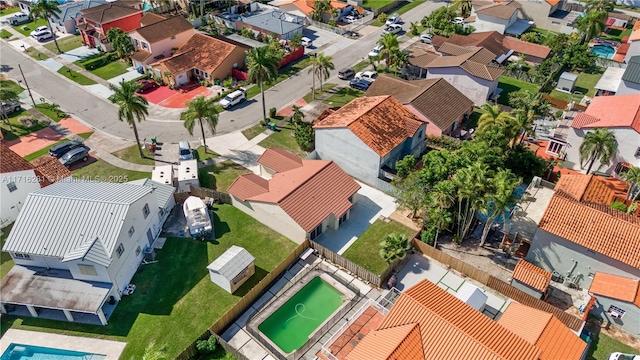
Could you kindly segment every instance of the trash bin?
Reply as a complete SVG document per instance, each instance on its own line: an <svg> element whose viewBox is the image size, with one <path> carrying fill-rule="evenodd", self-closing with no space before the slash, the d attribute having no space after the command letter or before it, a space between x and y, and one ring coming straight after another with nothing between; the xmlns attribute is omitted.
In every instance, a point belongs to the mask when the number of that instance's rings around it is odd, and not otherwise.
<svg viewBox="0 0 640 360"><path fill-rule="evenodd" d="M276 124L272 122L271 122L267 125L269 125L269 129L273 131L277 130L276 129Z"/></svg>
<svg viewBox="0 0 640 360"><path fill-rule="evenodd" d="M151 140L152 144L156 144L157 143L157 139L156 136L153 136L152 138L151 136Z"/></svg>
<svg viewBox="0 0 640 360"><path fill-rule="evenodd" d="M220 80L219 78L215 78L214 80L214 84L216 85L220 85Z"/></svg>

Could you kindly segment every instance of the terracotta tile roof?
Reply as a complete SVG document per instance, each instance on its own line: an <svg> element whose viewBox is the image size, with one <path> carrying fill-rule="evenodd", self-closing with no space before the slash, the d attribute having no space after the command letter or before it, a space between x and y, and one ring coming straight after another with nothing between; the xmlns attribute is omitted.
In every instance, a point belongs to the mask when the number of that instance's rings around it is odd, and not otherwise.
<svg viewBox="0 0 640 360"><path fill-rule="evenodd" d="M166 18L160 15L154 13L148 12L140 19L140 23L142 27L151 25L152 24L165 20Z"/></svg>
<svg viewBox="0 0 640 360"><path fill-rule="evenodd" d="M302 11L305 15L309 15L315 10L314 5L315 1L313 0L297 0L290 3L292 4ZM343 2L331 0L330 3L333 8L341 9L347 6L347 4Z"/></svg>
<svg viewBox="0 0 640 360"><path fill-rule="evenodd" d="M632 30L635 30L633 31L640 29L640 22L635 22L633 27Z"/></svg>
<svg viewBox="0 0 640 360"><path fill-rule="evenodd" d="M507 2L495 3L484 6L476 10L476 14L480 14L502 19L508 20L523 6L516 1L509 1Z"/></svg>
<svg viewBox="0 0 640 360"><path fill-rule="evenodd" d="M640 21L637 21L635 25L634 26L632 34L629 37L628 41L630 42L640 40Z"/></svg>
<svg viewBox="0 0 640 360"><path fill-rule="evenodd" d="M466 35L454 34L451 38L447 38L435 35L431 42L437 47L439 47L445 43L453 44L461 46L468 46L483 47L485 48L494 54L499 55L507 52L508 48L503 45L504 34L503 35L496 31L488 31L484 32L476 32Z"/></svg>
<svg viewBox="0 0 640 360"><path fill-rule="evenodd" d="M0 143L0 173L9 173L13 172L29 170L33 170L34 166L27 161L12 150L6 145L4 143Z"/></svg>
<svg viewBox="0 0 640 360"><path fill-rule="evenodd" d="M516 360L538 359L541 351L531 344L426 279L422 281L402 293L385 318L378 331L409 324L418 324L420 332L424 359L512 359ZM366 346L374 341L366 341L366 337L346 358L350 360L362 360L381 359L375 347Z"/></svg>
<svg viewBox="0 0 640 360"><path fill-rule="evenodd" d="M260 157L257 162L277 172L282 172L294 169L303 166L303 163L301 158L285 150L278 148L270 148L265 151Z"/></svg>
<svg viewBox="0 0 640 360"><path fill-rule="evenodd" d="M340 217L354 205L349 200L361 187L336 164L332 161L320 160L302 160L302 166L274 174L272 178L268 181L254 174L242 175L235 180L228 190L230 194L237 197L243 201L251 201L273 203L277 204L299 225L308 233L331 214Z"/></svg>
<svg viewBox="0 0 640 360"><path fill-rule="evenodd" d="M101 24L107 23L116 20L136 14L141 13L144 11L140 9L140 2L134 1L131 2L127 1L118 1L86 9L80 11L83 17L88 20Z"/></svg>
<svg viewBox="0 0 640 360"><path fill-rule="evenodd" d="M355 99L321 121L315 123L314 129L335 128L347 128L351 131L381 157L385 156L408 138L413 137L419 129L425 122L406 108L392 96L382 96L364 97Z"/></svg>
<svg viewBox="0 0 640 360"><path fill-rule="evenodd" d="M510 37L504 37L503 43L505 47L517 53L521 53L525 55L533 56L539 58L545 59L549 56L551 49L547 46L536 44L518 39Z"/></svg>
<svg viewBox="0 0 640 360"><path fill-rule="evenodd" d="M141 62L145 61L145 60L151 56L151 53L147 51L139 49L140 50L135 51L130 57L131 57L131 59Z"/></svg>
<svg viewBox="0 0 640 360"><path fill-rule="evenodd" d="M450 128L453 124L465 114L469 113L474 105L473 101L468 98L445 80L441 78L409 81L395 77L381 74L366 92L366 96L392 95L400 102L405 105L410 105L424 116L428 121L436 126L443 131Z"/></svg>
<svg viewBox="0 0 640 360"><path fill-rule="evenodd" d="M640 219L617 210L611 209L609 205L587 204L579 202L557 190L552 197L538 226L542 230L546 231L591 250L597 252L635 268L640 268L640 256L637 256L637 250L640 246Z"/></svg>
<svg viewBox="0 0 640 360"><path fill-rule="evenodd" d="M539 358L541 360L580 360L587 346L587 343L574 333L561 322L551 314L545 312L516 302L511 302L506 309L498 321L498 323L521 337L531 344L533 344L542 351Z"/></svg>
<svg viewBox="0 0 640 360"><path fill-rule="evenodd" d="M592 281L589 292L594 294L635 304L638 307L640 307L640 281L637 279L633 279L600 272L596 272Z"/></svg>
<svg viewBox="0 0 640 360"><path fill-rule="evenodd" d="M231 53L235 50L237 46L216 38L199 33L195 33L178 51L175 55L167 59L164 59L156 63L152 64L152 66L162 65L174 74L182 73L196 67L209 73L213 73Z"/></svg>
<svg viewBox="0 0 640 360"><path fill-rule="evenodd" d="M512 277L517 280L533 288L542 292L546 291L550 283L552 277L551 273L528 262L520 258L514 269Z"/></svg>
<svg viewBox="0 0 640 360"><path fill-rule="evenodd" d="M50 183L54 183L72 176L72 173L63 165L60 162L57 158L50 156L42 156L30 162L35 168L35 169L41 173Z"/></svg>
<svg viewBox="0 0 640 360"><path fill-rule="evenodd" d="M562 0L545 0L549 5L554 6L558 4Z"/></svg>
<svg viewBox="0 0 640 360"><path fill-rule="evenodd" d="M182 16L174 16L174 17L158 21L134 30L136 32L143 38L152 44L177 35L187 31L195 32L193 25Z"/></svg>
<svg viewBox="0 0 640 360"><path fill-rule="evenodd" d="M468 73L473 76L492 81L496 79L505 71L500 68L486 64L495 59L496 55L484 48L478 47L463 47L445 43L441 48L446 47L445 51L459 52L468 51L460 55L441 56L433 58L427 63L419 67L434 68L459 67ZM409 62L415 66L419 66L416 62L412 62L410 57Z"/></svg>
<svg viewBox="0 0 640 360"><path fill-rule="evenodd" d="M627 94L629 95L606 96L594 97L584 113L578 113L575 117L571 125L574 129L591 128L630 127L640 133L640 94Z"/></svg>
<svg viewBox="0 0 640 360"><path fill-rule="evenodd" d="M348 359L360 359L365 358L372 359L376 358L381 359L395 359L420 360L424 359L422 348L422 341L420 335L420 330L418 324L413 323L370 332L346 357ZM375 356L368 356L375 354Z"/></svg>
<svg viewBox="0 0 640 360"><path fill-rule="evenodd" d="M409 56L408 62L412 65L417 66L423 68L427 68L430 63L437 58L441 56L433 52L424 51L420 50L414 50Z"/></svg>

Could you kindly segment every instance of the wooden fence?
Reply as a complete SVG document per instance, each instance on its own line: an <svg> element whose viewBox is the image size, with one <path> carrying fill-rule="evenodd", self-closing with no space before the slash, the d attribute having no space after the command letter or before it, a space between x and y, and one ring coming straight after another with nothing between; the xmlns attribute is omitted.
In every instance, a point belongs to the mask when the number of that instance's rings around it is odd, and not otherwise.
<svg viewBox="0 0 640 360"><path fill-rule="evenodd" d="M174 193L174 198L177 204L182 204L190 196L195 196L203 199L207 198L211 198L218 203L227 204L231 204L231 197L229 194L217 191L212 189L201 187L197 187L191 186L191 191L189 192Z"/></svg>
<svg viewBox="0 0 640 360"><path fill-rule="evenodd" d="M569 102L547 95L543 95L543 99L547 101L551 104L552 107L559 109L566 109L569 103ZM587 107L578 104L574 104L573 106L573 110L580 111L585 111Z"/></svg>
<svg viewBox="0 0 640 360"><path fill-rule="evenodd" d="M423 254L433 259L490 288L520 303L552 314L568 327L576 331L580 330L582 324L582 320L522 291L499 279L490 275L471 265L439 250L419 240L414 238L412 244L414 248Z"/></svg>
<svg viewBox="0 0 640 360"><path fill-rule="evenodd" d="M202 334L191 344L180 353L175 359L178 360L188 360L194 358L197 354L197 352L196 343L201 340L205 340L209 338L211 334L209 330L207 330Z"/></svg>

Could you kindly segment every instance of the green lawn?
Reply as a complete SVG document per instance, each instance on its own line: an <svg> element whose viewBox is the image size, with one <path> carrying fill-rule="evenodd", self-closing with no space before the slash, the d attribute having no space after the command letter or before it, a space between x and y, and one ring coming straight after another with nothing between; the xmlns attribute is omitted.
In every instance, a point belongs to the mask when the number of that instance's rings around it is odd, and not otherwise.
<svg viewBox="0 0 640 360"><path fill-rule="evenodd" d="M19 94L26 90L23 88L17 83L11 80L0 80L0 88L5 89L12 91L13 91Z"/></svg>
<svg viewBox="0 0 640 360"><path fill-rule="evenodd" d="M332 89L338 85L335 84L328 83L322 85L322 92L319 88L315 89L315 97L316 99L324 93ZM309 92L302 98L308 103L312 102L314 100L313 97L313 92Z"/></svg>
<svg viewBox="0 0 640 360"><path fill-rule="evenodd" d="M58 73L61 74L71 80L81 85L93 85L97 83L93 80L73 70L71 70L65 66L64 66L58 70Z"/></svg>
<svg viewBox="0 0 640 360"><path fill-rule="evenodd" d="M498 100L498 103L509 106L509 94L522 89L527 90L534 93L539 90L539 86L523 81L510 77L503 75L499 78L498 88L503 89Z"/></svg>
<svg viewBox="0 0 640 360"><path fill-rule="evenodd" d="M59 46L63 53L77 48L83 45L82 40L80 36L68 36L57 40ZM53 41L44 45L45 48L57 54L57 49Z"/></svg>
<svg viewBox="0 0 640 360"><path fill-rule="evenodd" d="M13 267L14 263L9 253L7 252L0 252L0 279L3 279L12 267ZM2 248L4 244L6 238L10 232L13 225L13 223L1 229L0 240L0 248ZM3 330L0 330L0 334L4 332Z"/></svg>
<svg viewBox="0 0 640 360"><path fill-rule="evenodd" d="M297 144L293 135L293 129L287 128L280 128L275 132L260 142L258 145L267 148L282 148L291 152L301 157L305 157L307 154L305 151L301 150Z"/></svg>
<svg viewBox="0 0 640 360"><path fill-rule="evenodd" d="M118 182L123 182L136 180L146 178L150 178L151 174L146 172L133 171L120 168L110 164L103 160L99 159L97 161L82 167L72 172L74 177L77 178L87 180L94 180Z"/></svg>
<svg viewBox="0 0 640 360"><path fill-rule="evenodd" d="M3 28L0 32L0 38L4 39L8 39L12 37L13 35L12 33L4 29Z"/></svg>
<svg viewBox="0 0 640 360"><path fill-rule="evenodd" d="M396 11L398 14L404 14L409 11L413 9L423 3L425 3L423 1L415 0L411 2L404 5Z"/></svg>
<svg viewBox="0 0 640 360"><path fill-rule="evenodd" d="M60 115L66 115L61 110L57 110L57 111L52 108L50 104L46 103L43 103L36 106L37 110L55 122L58 122L64 117Z"/></svg>
<svg viewBox="0 0 640 360"><path fill-rule="evenodd" d="M605 35L599 36L603 39L615 41L621 41L623 37L628 36L630 36L632 32L632 29L627 29L623 31L615 29L611 29L610 32Z"/></svg>
<svg viewBox="0 0 640 360"><path fill-rule="evenodd" d="M46 20L44 19L39 19L37 20L29 23L16 26L13 26L13 30L14 29L22 34L27 37L29 37L31 32L37 28L38 27L42 26L46 26L48 25Z"/></svg>
<svg viewBox="0 0 640 360"><path fill-rule="evenodd" d="M624 353L639 354L638 350L602 333L594 332L594 337L586 357L587 360L609 360L609 355L613 352L620 352Z"/></svg>
<svg viewBox="0 0 640 360"><path fill-rule="evenodd" d="M90 71L97 76L103 79L108 80L122 74L126 73L129 66L129 64L124 62L119 61L115 61L106 65Z"/></svg>
<svg viewBox="0 0 640 360"><path fill-rule="evenodd" d="M259 123L249 128L242 131L242 134L249 140L253 139L254 138L258 135L264 132L266 128Z"/></svg>
<svg viewBox="0 0 640 360"><path fill-rule="evenodd" d="M347 250L342 256L356 263L377 274L381 274L388 266L379 254L380 244L388 234L394 233L405 234L410 240L415 232L400 223L393 221L386 222L382 220L377 220L366 230L358 238Z"/></svg>
<svg viewBox="0 0 640 360"><path fill-rule="evenodd" d="M40 157L48 154L51 147L63 142L67 141L69 140L65 139L57 142L37 151L32 153L25 156L24 155L24 160L31 161Z"/></svg>
<svg viewBox="0 0 640 360"><path fill-rule="evenodd" d="M0 11L0 15L2 16L18 12L20 11L20 8L18 7L10 7L12 8L1 9Z"/></svg>
<svg viewBox="0 0 640 360"><path fill-rule="evenodd" d="M218 157L219 155L213 151L214 150L208 149L205 153L205 149L204 146L199 146L199 147L195 149L195 155L197 160L201 161L205 161L209 159L213 159Z"/></svg>
<svg viewBox="0 0 640 360"><path fill-rule="evenodd" d="M33 126L27 127L17 119L22 116L27 116L35 120L37 120L31 116L24 110L20 110L22 111L15 112L9 115L9 122L11 123L11 127L6 124L4 120L0 121L0 127L4 136L4 139L8 141L15 140L23 136L28 134L42 129L48 126L38 121L35 122Z"/></svg>
<svg viewBox="0 0 640 360"><path fill-rule="evenodd" d="M248 99L252 98L257 95L260 94L260 88L257 84L246 89L246 98Z"/></svg>
<svg viewBox="0 0 640 360"><path fill-rule="evenodd" d="M392 2L394 0L365 0L363 3L363 7L371 8L374 9L378 9Z"/></svg>
<svg viewBox="0 0 640 360"><path fill-rule="evenodd" d="M361 61L352 67L356 73L362 71L370 65L370 62L368 61Z"/></svg>
<svg viewBox="0 0 640 360"><path fill-rule="evenodd" d="M145 149L142 150L143 154L145 157L141 159L138 149L138 145L136 144L129 147L114 152L111 154L125 161L132 163L144 165L155 165L154 155Z"/></svg>
<svg viewBox="0 0 640 360"><path fill-rule="evenodd" d="M574 90L575 92L579 92L589 97L593 97L595 94L595 86L601 77L605 69L599 68L598 71L592 74L588 73L579 73ZM574 101L579 102L583 96L578 95L574 95L554 90L550 94L550 96L569 102Z"/></svg>
<svg viewBox="0 0 640 360"><path fill-rule="evenodd" d="M203 167L198 170L200 185L207 188L215 189L219 191L226 192L228 188L235 180L239 175L250 173L251 171L229 160L213 165Z"/></svg>
<svg viewBox="0 0 640 360"><path fill-rule="evenodd" d="M136 293L122 300L109 320L109 326L94 326L33 318L16 319L11 317L2 316L2 329L8 327L114 340L128 342L121 359L141 359L146 347L153 342L158 349L163 349L163 358L173 359L236 303L261 279L279 263L297 246L293 243L230 205L217 205L213 216L216 239L211 241L194 241L190 239L168 238L162 250L158 251L157 263L142 266L131 282L137 285ZM235 293L231 295L210 281L206 266L228 249L232 245L238 245L248 250L255 258L255 274Z"/></svg>
<svg viewBox="0 0 640 360"><path fill-rule="evenodd" d="M341 89L337 92L325 100L324 103L332 107L341 107L345 105L354 99L360 97L364 96L364 92L348 87L346 87Z"/></svg>
<svg viewBox="0 0 640 360"><path fill-rule="evenodd" d="M45 60L49 58L49 56L41 52L37 49L34 47L29 47L25 52L31 57L34 59L39 60Z"/></svg>

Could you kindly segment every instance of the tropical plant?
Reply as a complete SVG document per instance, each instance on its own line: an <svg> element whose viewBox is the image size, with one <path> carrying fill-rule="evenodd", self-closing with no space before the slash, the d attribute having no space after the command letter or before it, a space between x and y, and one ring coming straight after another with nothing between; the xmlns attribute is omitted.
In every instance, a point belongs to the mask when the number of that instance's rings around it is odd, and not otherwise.
<svg viewBox="0 0 640 360"><path fill-rule="evenodd" d="M132 42L130 37L119 28L112 28L107 32L106 37L108 42L112 43L113 48L117 54L120 59L127 58L127 62L131 53L135 52L135 48Z"/></svg>
<svg viewBox="0 0 640 360"><path fill-rule="evenodd" d="M315 137L315 131L310 123L304 122L300 122L296 127L294 131L294 135L297 145L303 150L307 150Z"/></svg>
<svg viewBox="0 0 640 360"><path fill-rule="evenodd" d="M420 210L424 207L427 199L427 195L425 189L422 185L421 173L417 171L413 171L405 178L399 178L394 179L393 183L395 187L394 196L400 209L411 211L411 218L415 218Z"/></svg>
<svg viewBox="0 0 640 360"><path fill-rule="evenodd" d="M483 246L494 221L502 217L503 223L506 223L506 217L513 206L517 203L518 199L516 192L522 179L517 178L510 170L505 170L501 169L488 181L490 182L488 186L489 190L480 205L479 211L487 217L484 226L479 246Z"/></svg>
<svg viewBox="0 0 640 360"><path fill-rule="evenodd" d="M403 258L408 251L411 250L411 246L410 241L405 234L391 233L380 243L380 248L379 253L382 258L389 264L390 264L397 259Z"/></svg>
<svg viewBox="0 0 640 360"><path fill-rule="evenodd" d="M292 50L295 50L301 47L302 45L302 41L303 35L300 33L296 33L298 34L293 35L289 41L290 46Z"/></svg>
<svg viewBox="0 0 640 360"><path fill-rule="evenodd" d="M405 50L395 49L392 53L393 62L396 66L397 71L401 72L401 69L405 66L409 59L409 52Z"/></svg>
<svg viewBox="0 0 640 360"><path fill-rule="evenodd" d="M379 14L377 18L378 22L385 24L388 19L389 15L383 12Z"/></svg>
<svg viewBox="0 0 640 360"><path fill-rule="evenodd" d="M523 34L522 34L520 38L521 40L537 44L540 44L541 40L541 38L540 34L536 32L531 31Z"/></svg>
<svg viewBox="0 0 640 360"><path fill-rule="evenodd" d="M449 227L453 221L453 214L448 210L452 205L454 201L455 184L449 180L445 180L435 185L430 193L430 200L433 205L432 209L428 212L429 217L435 231L433 246L437 248L437 241L439 234L439 232Z"/></svg>
<svg viewBox="0 0 640 360"><path fill-rule="evenodd" d="M315 56L311 57L312 63L312 67L308 71L308 73L313 73L313 76L317 76L320 82L320 90L322 93L322 83L323 79L326 80L330 77L330 70L336 69L334 64L333 64L331 56L325 56L324 53L319 53ZM314 96L315 94L315 86L313 89Z"/></svg>
<svg viewBox="0 0 640 360"><path fill-rule="evenodd" d="M136 92L142 85L131 82L127 82L123 78L118 87L112 83L108 86L113 93L109 98L110 101L118 106L118 119L121 121L125 121L132 127L139 152L140 157L145 158L141 148L138 131L136 124L136 119L139 123L144 120L148 114L148 101L143 97L137 94Z"/></svg>
<svg viewBox="0 0 640 360"><path fill-rule="evenodd" d="M393 53L398 49L399 45L398 38L396 34L387 33L383 34L378 42L382 47L378 55L379 59L386 58L386 69L388 72L390 64L393 60Z"/></svg>
<svg viewBox="0 0 640 360"><path fill-rule="evenodd" d="M472 1L470 0L454 0L452 6L455 9L460 11L460 15L465 18L469 16L471 12L472 8Z"/></svg>
<svg viewBox="0 0 640 360"><path fill-rule="evenodd" d="M198 340L196 343L196 347L199 353L202 354L207 354L211 353L215 351L217 347L217 338L212 335L210 335L208 339L204 340Z"/></svg>
<svg viewBox="0 0 640 360"><path fill-rule="evenodd" d="M579 148L581 168L585 163L589 163L587 171L587 175L590 173L595 161L598 160L600 164L599 169L605 164L610 162L611 158L617 153L618 145L615 135L612 131L606 128L598 128L586 134L582 143Z"/></svg>
<svg viewBox="0 0 640 360"><path fill-rule="evenodd" d="M270 82L276 79L278 74L278 67L282 58L281 54L272 52L267 46L258 47L247 50L248 74L248 79L253 82L256 82L260 87L262 100L263 114L263 121L266 125L267 117L264 90L264 81Z"/></svg>
<svg viewBox="0 0 640 360"><path fill-rule="evenodd" d="M492 125L500 125L498 126L506 127L510 117L509 113L504 112L500 109L499 105L491 105L485 102L481 107L482 114L478 120L478 131L484 131L488 127Z"/></svg>
<svg viewBox="0 0 640 360"><path fill-rule="evenodd" d="M608 16L608 12L599 11L594 9L594 10L587 11L584 17L578 19L577 24L578 30L582 33L581 37L580 44L584 44L585 42L594 38L598 36L605 30L606 26L606 21Z"/></svg>
<svg viewBox="0 0 640 360"><path fill-rule="evenodd" d="M30 15L34 20L41 19L46 19L48 27L52 35L58 54L62 54L62 52L57 41L55 33L52 28L50 18L58 20L60 19L61 10L59 8L59 2L55 0L40 0L30 4L31 8Z"/></svg>
<svg viewBox="0 0 640 360"><path fill-rule="evenodd" d="M456 172L453 180L457 190L456 194L458 203L457 226L457 234L460 239L464 239L470 229L475 211L480 209L487 190L487 183L490 176L489 168L485 163L478 161L467 167L461 169Z"/></svg>
<svg viewBox="0 0 640 360"><path fill-rule="evenodd" d="M617 201L615 201L610 204L610 206L611 208L619 211L625 212L627 211L627 207L624 203Z"/></svg>
<svg viewBox="0 0 640 360"><path fill-rule="evenodd" d="M312 19L316 21L323 21L324 14L327 13L331 13L331 12L333 8L331 4L330 0L316 0L313 4L314 9L311 14L312 15Z"/></svg>
<svg viewBox="0 0 640 360"><path fill-rule="evenodd" d="M396 175L402 179L406 178L414 169L417 164L417 159L413 155L409 154L402 159L397 161L395 165Z"/></svg>
<svg viewBox="0 0 640 360"><path fill-rule="evenodd" d="M640 167L631 167L625 172L620 175L622 179L629 184L629 188L626 196L627 200L635 201L640 195Z"/></svg>
<svg viewBox="0 0 640 360"><path fill-rule="evenodd" d="M168 85L172 84L171 83L171 80L173 76L173 74L169 71L165 71L163 74L164 78L165 78Z"/></svg>
<svg viewBox="0 0 640 360"><path fill-rule="evenodd" d="M211 99L207 99L203 96L199 96L187 103L187 109L184 115L184 125L190 135L193 135L193 131L197 119L201 130L203 144L205 152L207 151L204 128L205 123L213 135L215 135L216 128L218 121L218 111L213 100Z"/></svg>
<svg viewBox="0 0 640 360"><path fill-rule="evenodd" d="M292 115L290 116L289 123L293 125L296 127L302 122L305 116L305 115L302 111L300 106L294 105L292 107Z"/></svg>
<svg viewBox="0 0 640 360"><path fill-rule="evenodd" d="M411 22L410 25L410 33L415 36L419 34L419 27L418 22Z"/></svg>
<svg viewBox="0 0 640 360"><path fill-rule="evenodd" d="M612 1L608 0L589 0L587 1L586 12L588 12L594 10L596 11L609 13L610 12L614 11L614 4Z"/></svg>

